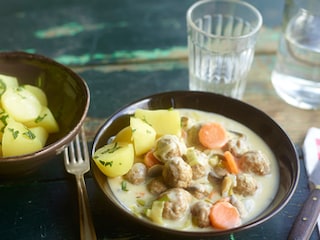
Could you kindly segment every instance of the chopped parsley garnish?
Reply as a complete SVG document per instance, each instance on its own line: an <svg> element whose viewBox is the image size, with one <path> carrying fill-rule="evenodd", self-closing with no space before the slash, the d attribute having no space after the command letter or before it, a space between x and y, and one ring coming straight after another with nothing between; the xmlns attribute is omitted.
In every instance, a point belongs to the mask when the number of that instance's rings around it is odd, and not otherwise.
<svg viewBox="0 0 320 240"><path fill-rule="evenodd" d="M35 123L38 123L44 120L47 115L47 114L42 115L44 116L39 116L35 119Z"/></svg>
<svg viewBox="0 0 320 240"><path fill-rule="evenodd" d="M36 138L36 136L31 130L27 129L27 131L23 133L23 137L24 136L32 140Z"/></svg>
<svg viewBox="0 0 320 240"><path fill-rule="evenodd" d="M112 167L113 163L113 161L108 161L110 162L106 161L99 160L100 163L104 166L108 166Z"/></svg>
<svg viewBox="0 0 320 240"><path fill-rule="evenodd" d="M9 116L10 115L5 114L7 115L2 115L0 118L1 123L2 121L3 126L0 131L3 132L4 132L4 130L7 125L7 120Z"/></svg>
<svg viewBox="0 0 320 240"><path fill-rule="evenodd" d="M117 145L119 144L116 142L115 142L113 146L110 148L109 148L101 153L102 154L111 153L113 153L122 147Z"/></svg>
<svg viewBox="0 0 320 240"><path fill-rule="evenodd" d="M128 191L127 186L127 182L126 181L122 181L121 183L121 187L122 191Z"/></svg>
<svg viewBox="0 0 320 240"><path fill-rule="evenodd" d="M8 128L8 132L9 130L11 132L14 139L16 139L18 137L19 133L19 131L17 130L12 129L14 128Z"/></svg>

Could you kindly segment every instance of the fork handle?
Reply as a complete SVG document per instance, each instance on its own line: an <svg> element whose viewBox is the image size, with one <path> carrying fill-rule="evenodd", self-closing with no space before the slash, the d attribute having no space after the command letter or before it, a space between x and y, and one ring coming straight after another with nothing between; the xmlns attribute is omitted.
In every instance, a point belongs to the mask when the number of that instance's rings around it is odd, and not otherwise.
<svg viewBox="0 0 320 240"><path fill-rule="evenodd" d="M79 175L81 176L76 176L77 187L78 191L78 195L80 224L80 238L84 240L97 240L96 236L95 231L92 220L91 214L89 210L89 205L88 196L87 192L83 175Z"/></svg>

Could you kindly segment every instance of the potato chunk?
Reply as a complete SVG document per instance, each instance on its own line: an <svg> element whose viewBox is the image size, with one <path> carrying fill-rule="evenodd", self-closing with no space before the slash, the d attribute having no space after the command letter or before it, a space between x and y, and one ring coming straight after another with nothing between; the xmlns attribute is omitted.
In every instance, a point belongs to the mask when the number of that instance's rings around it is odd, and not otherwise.
<svg viewBox="0 0 320 240"><path fill-rule="evenodd" d="M156 138L156 131L148 124L139 118L131 117L130 120L130 126L132 130L132 136L135 152L137 156L141 155L149 151L153 146L155 142Z"/></svg>
<svg viewBox="0 0 320 240"><path fill-rule="evenodd" d="M157 110L153 110L137 109L135 113L135 117L139 118L151 125L159 136L170 134L180 136L181 131L180 116L179 112L174 110L168 109L170 110L161 109Z"/></svg>
<svg viewBox="0 0 320 240"><path fill-rule="evenodd" d="M113 141L120 142L132 142L132 130L130 126L128 126L119 131L115 137L115 140Z"/></svg>
<svg viewBox="0 0 320 240"><path fill-rule="evenodd" d="M46 94L45 93L42 89L36 86L31 85L27 84L25 85L23 85L23 87L34 95L39 101L42 106L47 106L48 103Z"/></svg>
<svg viewBox="0 0 320 240"><path fill-rule="evenodd" d="M2 152L4 157L21 155L30 153L35 152L43 148L46 140L48 136L46 131L42 128L29 129L21 123L13 121L10 121L4 131L2 141Z"/></svg>
<svg viewBox="0 0 320 240"><path fill-rule="evenodd" d="M52 113L48 107L43 107L41 112L40 113L36 118L31 121L25 122L24 124L28 127L36 127L40 126L47 130L48 133L54 133L59 131L59 127Z"/></svg>
<svg viewBox="0 0 320 240"><path fill-rule="evenodd" d="M104 175L110 177L114 177L121 176L127 173L131 168L133 164L134 160L134 149L132 143L127 143L115 142L106 145L98 149L94 154L93 159L98 167Z"/></svg>
<svg viewBox="0 0 320 240"><path fill-rule="evenodd" d="M20 122L25 122L30 121L36 118L40 113L42 109L41 103L39 101L31 92L22 87L18 87L16 88L10 88L5 91L2 96L1 101L3 109L17 121Z"/></svg>
<svg viewBox="0 0 320 240"><path fill-rule="evenodd" d="M6 89L10 88L14 88L18 87L18 81L16 77L6 75L2 74L0 74L0 95L2 95L6 90Z"/></svg>

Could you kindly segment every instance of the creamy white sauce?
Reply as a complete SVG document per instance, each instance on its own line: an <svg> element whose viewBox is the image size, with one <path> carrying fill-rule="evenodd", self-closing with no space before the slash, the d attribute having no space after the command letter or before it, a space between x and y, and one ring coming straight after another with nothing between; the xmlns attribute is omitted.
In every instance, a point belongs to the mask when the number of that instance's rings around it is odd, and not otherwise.
<svg viewBox="0 0 320 240"><path fill-rule="evenodd" d="M225 117L221 115L188 109L175 109L179 111L181 116L187 116L192 118L199 122L213 121L222 124L226 129L246 134L252 150L259 150L271 161L271 173L264 176L253 175L258 183L258 189L253 196L245 197L238 196L242 201L249 212L248 216L242 219L242 223L245 223L251 220L261 213L272 201L278 189L279 183L279 171L277 162L271 150L262 139L251 130L245 126L231 119ZM156 197L150 194L146 188L146 184L134 185L128 182L126 187L127 191L123 191L121 184L123 180L122 176L115 178L108 178L108 182L113 192L123 205L134 214L142 218L147 218L142 214ZM208 230L208 228L202 229L194 225L193 226L190 215L180 220L171 221L165 220L162 226L170 228L179 229L185 231L199 231ZM201 182L206 181L206 177L196 181ZM136 159L136 161L143 161L140 159Z"/></svg>

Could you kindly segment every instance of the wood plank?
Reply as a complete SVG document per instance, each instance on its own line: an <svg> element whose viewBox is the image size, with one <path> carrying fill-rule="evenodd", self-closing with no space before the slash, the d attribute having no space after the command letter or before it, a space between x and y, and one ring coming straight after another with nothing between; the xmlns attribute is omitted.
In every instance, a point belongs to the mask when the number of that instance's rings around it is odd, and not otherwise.
<svg viewBox="0 0 320 240"><path fill-rule="evenodd" d="M176 90L184 90L188 89L188 78L187 61L172 61L168 62L161 62L121 65L98 66L90 69L84 68L74 68L87 82L92 93L92 99L88 117L86 124L90 125L88 133L89 139L92 139L98 127L104 122L107 117L121 107L133 101L151 94L163 91ZM249 74L247 86L243 100L268 114L272 118L285 130L294 143L301 144L308 129L313 126L320 127L320 123L314 120L320 118L320 111L302 110L291 106L284 102L276 93L271 83L271 72L274 64L275 56L267 54L263 55L257 54L255 58L252 68ZM143 84L145 91L139 90Z"/></svg>
<svg viewBox="0 0 320 240"><path fill-rule="evenodd" d="M121 63L162 60L169 59L185 59L187 55L186 47L187 43L186 24L186 11L195 0L174 1L166 0L159 3L155 0L140 0L136 1L126 0L99 0L87 1L83 0L69 1L60 0L40 2L32 4L23 0L12 0L0 7L0 23L2 27L2 37L0 41L1 51L21 50L45 55L67 65L80 66L91 64ZM272 32L280 26L284 0L278 1L266 1L248 0L261 11L264 19L264 27L260 35L257 51L269 52L270 48L274 50L274 39L277 35Z"/></svg>

